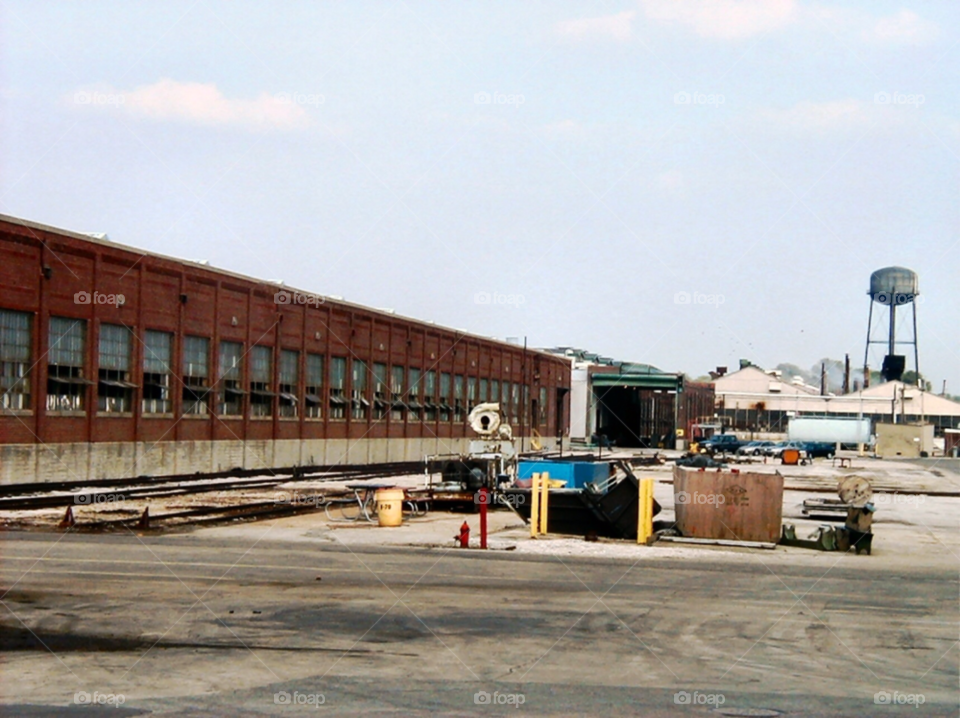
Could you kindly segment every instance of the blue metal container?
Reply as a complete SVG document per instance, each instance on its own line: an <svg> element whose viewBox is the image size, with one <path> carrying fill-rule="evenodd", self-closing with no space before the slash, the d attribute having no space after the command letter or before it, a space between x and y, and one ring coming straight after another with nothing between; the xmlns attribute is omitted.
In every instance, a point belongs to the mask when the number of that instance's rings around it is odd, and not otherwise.
<svg viewBox="0 0 960 718"><path fill-rule="evenodd" d="M534 473L548 473L550 479L554 479L566 481L566 488L582 489L585 484L604 481L610 476L610 463L605 461L595 462L573 461L521 460L518 464L518 479L530 479Z"/></svg>

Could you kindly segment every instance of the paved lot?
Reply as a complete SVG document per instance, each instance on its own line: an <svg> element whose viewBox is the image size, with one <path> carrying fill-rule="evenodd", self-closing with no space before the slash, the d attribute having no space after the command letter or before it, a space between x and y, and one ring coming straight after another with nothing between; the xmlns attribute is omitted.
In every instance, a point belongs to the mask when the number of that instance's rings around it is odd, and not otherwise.
<svg viewBox="0 0 960 718"><path fill-rule="evenodd" d="M881 568L881 556L819 554L815 565L793 563L779 553L758 552L730 562L685 554L651 561L423 548L348 547L338 543L278 540L271 526L254 525L244 535L205 533L161 536L9 533L0 537L3 617L0 621L3 711L10 715L202 715L361 714L707 715L722 700L722 709L769 709L788 715L958 715L960 600L956 554L937 562ZM123 700L122 708L77 706L88 695L93 700ZM879 692L889 693L892 705L875 704ZM676 692L686 690L690 704L676 704ZM922 695L923 706L895 704Z"/></svg>

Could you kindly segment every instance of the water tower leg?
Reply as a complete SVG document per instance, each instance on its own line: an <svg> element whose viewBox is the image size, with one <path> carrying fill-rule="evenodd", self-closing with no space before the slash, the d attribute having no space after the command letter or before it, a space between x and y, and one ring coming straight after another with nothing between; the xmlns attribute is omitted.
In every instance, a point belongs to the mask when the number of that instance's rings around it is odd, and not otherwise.
<svg viewBox="0 0 960 718"><path fill-rule="evenodd" d="M915 368L917 384L922 390L923 387L921 383L919 368L917 329L917 313L916 300L915 296L912 302L913 310L913 338L915 358Z"/></svg>
<svg viewBox="0 0 960 718"><path fill-rule="evenodd" d="M888 355L892 356L896 353L895 349L896 339L895 341L896 327L895 323L896 319L896 304L892 294L889 310L889 332Z"/></svg>

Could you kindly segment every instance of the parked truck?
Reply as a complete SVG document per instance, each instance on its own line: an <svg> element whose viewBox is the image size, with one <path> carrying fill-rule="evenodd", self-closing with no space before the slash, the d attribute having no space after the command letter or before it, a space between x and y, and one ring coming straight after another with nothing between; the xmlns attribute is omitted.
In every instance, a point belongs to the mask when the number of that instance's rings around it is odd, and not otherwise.
<svg viewBox="0 0 960 718"><path fill-rule="evenodd" d="M707 439L700 443L700 449L708 454L721 453L736 453L743 443L733 434L717 434Z"/></svg>

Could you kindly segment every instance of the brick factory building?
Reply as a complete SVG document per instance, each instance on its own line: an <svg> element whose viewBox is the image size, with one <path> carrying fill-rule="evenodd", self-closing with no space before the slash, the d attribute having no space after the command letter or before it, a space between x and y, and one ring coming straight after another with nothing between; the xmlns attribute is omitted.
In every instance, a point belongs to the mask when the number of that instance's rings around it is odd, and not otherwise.
<svg viewBox="0 0 960 718"><path fill-rule="evenodd" d="M414 461L430 454L464 452L470 438L465 417L475 403L499 400L517 437L542 436L541 444L554 448L568 423L569 360L225 271L116 244L100 238L0 215L0 484L84 480L265 468Z"/></svg>

